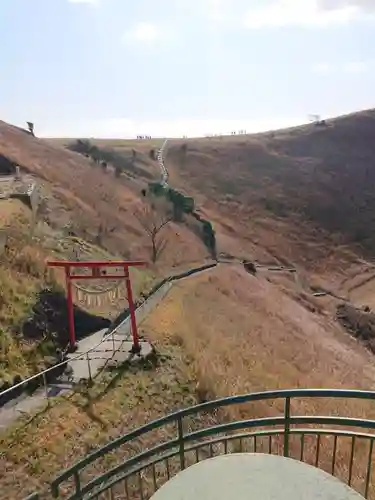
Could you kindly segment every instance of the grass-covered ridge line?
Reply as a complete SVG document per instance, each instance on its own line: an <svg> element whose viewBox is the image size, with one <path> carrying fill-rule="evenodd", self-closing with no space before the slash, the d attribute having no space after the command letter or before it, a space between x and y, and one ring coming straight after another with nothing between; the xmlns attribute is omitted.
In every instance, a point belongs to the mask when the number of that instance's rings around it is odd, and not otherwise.
<svg viewBox="0 0 375 500"><path fill-rule="evenodd" d="M91 143L88 139L79 139L74 142L69 143L66 147L70 150L78 153L92 160L96 164L100 164L105 171L110 163L113 167L115 176L119 177L126 171L135 173L150 178L151 176L148 172L136 164L139 156L139 152L132 148L130 154L120 153L114 149L107 147L101 147ZM151 150L149 155L152 160L154 159L154 150ZM142 154L143 157L146 156Z"/></svg>

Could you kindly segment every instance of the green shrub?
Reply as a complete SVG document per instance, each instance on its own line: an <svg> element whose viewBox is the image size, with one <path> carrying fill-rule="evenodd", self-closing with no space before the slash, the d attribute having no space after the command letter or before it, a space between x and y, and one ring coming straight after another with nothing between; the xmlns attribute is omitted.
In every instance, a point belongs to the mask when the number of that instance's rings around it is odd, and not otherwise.
<svg viewBox="0 0 375 500"><path fill-rule="evenodd" d="M186 196L174 189L170 188L168 190L167 197L173 205L174 213L174 220L179 221L183 220L183 214L187 213L191 213L195 210L195 205L194 198Z"/></svg>
<svg viewBox="0 0 375 500"><path fill-rule="evenodd" d="M166 187L162 184L158 182L153 182L148 185L151 194L157 197L163 196L172 204L173 210L173 219L178 222L181 222L185 213L191 213L195 210L195 205L194 198L186 196L174 189L169 187Z"/></svg>
<svg viewBox="0 0 375 500"><path fill-rule="evenodd" d="M86 139L79 139L73 143L72 143L67 146L68 149L92 158L97 163L101 163L103 167L108 164L112 164L115 170L115 174L118 178L124 170L134 170L133 160L124 156L116 151L109 148L101 148L92 144Z"/></svg>
<svg viewBox="0 0 375 500"><path fill-rule="evenodd" d="M166 196L166 188L160 183L156 182L153 182L148 184L149 190L151 194L157 197L164 196Z"/></svg>
<svg viewBox="0 0 375 500"><path fill-rule="evenodd" d="M203 241L206 246L210 252L212 257L212 258L216 259L217 257L216 244L216 237L211 223L205 219L201 219L203 236Z"/></svg>
<svg viewBox="0 0 375 500"><path fill-rule="evenodd" d="M173 220L176 222L183 222L185 214L192 214L195 219L201 224L201 236L202 240L210 252L213 258L216 259L217 252L216 251L216 241L215 232L210 222L202 218L194 212L195 208L195 201L193 197L189 197L174 189L157 182L148 183L149 192L153 195L157 197L163 196L171 203L172 207Z"/></svg>
<svg viewBox="0 0 375 500"><path fill-rule="evenodd" d="M79 139L73 143L71 143L67 145L67 149L68 149L75 152L83 154L90 154L90 152L93 147L93 146L90 142L90 141L83 139L84 140Z"/></svg>

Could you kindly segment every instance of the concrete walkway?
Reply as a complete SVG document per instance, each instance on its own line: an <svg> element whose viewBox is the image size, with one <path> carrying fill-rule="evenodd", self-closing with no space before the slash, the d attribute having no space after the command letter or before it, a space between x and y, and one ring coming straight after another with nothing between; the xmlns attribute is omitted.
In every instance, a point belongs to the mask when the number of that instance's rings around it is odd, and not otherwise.
<svg viewBox="0 0 375 500"><path fill-rule="evenodd" d="M34 413L37 408L44 409L43 405L49 397L55 397L66 393L72 389L72 383L62 381L61 383L49 384L47 388L48 396L44 387L36 391L30 396L24 393L17 398L13 399L0 408L0 431L4 430L21 415Z"/></svg>
<svg viewBox="0 0 375 500"><path fill-rule="evenodd" d="M68 364L73 369L73 381L78 382L82 379L88 379L93 378L110 362L123 363L132 358L131 350L132 346L130 315L116 328L115 332L102 342L103 337L108 330L101 330L78 342L78 350L67 357L71 359ZM171 288L172 283L166 283L146 301L137 308L136 313L137 326L139 326L148 314L165 296ZM146 357L151 354L152 348L148 342L141 341L141 356ZM79 359L73 359L79 357Z"/></svg>
<svg viewBox="0 0 375 500"><path fill-rule="evenodd" d="M105 334L107 330L102 330L85 339L78 343L78 348L76 352L68 356L71 360L67 363L73 369L72 381L76 383L82 380L88 380L93 378L111 362L122 363L132 359L133 356L131 352L133 343L130 334L123 334L116 332L97 346ZM152 348L150 344L144 340L140 342L141 351L139 357L148 357L152 352ZM81 356L77 360L77 356Z"/></svg>

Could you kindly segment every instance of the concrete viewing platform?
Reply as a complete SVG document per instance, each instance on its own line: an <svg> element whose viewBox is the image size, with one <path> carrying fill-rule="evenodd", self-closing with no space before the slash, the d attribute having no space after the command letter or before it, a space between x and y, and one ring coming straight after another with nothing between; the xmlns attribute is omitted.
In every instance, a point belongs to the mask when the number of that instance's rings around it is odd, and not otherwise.
<svg viewBox="0 0 375 500"><path fill-rule="evenodd" d="M166 483L152 496L150 500L279 500L360 500L364 498L341 481L320 469L296 460L275 455L269 455L257 453L238 453L215 457L198 463L182 471Z"/></svg>
<svg viewBox="0 0 375 500"><path fill-rule="evenodd" d="M135 355L131 352L133 344L129 334L121 331L117 331L112 335L107 336L103 342L103 338L108 330L101 330L78 342L76 351L68 356L69 361L68 364L72 371L72 381L77 382L93 378L103 369L107 367L113 367L138 358L145 358L151 355L153 351L152 347L147 341L140 341L140 345L141 349L140 353Z"/></svg>

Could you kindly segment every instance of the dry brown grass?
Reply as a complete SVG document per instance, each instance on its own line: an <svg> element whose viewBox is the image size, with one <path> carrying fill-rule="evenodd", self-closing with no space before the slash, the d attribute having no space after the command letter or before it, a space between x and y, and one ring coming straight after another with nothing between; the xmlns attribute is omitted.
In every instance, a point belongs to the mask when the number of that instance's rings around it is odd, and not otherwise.
<svg viewBox="0 0 375 500"><path fill-rule="evenodd" d="M39 180L50 211L47 218L54 227L60 227L71 222L73 230L86 239L93 241L97 235L100 222L109 227L115 227L116 231L103 237L103 244L114 254L118 254L124 257L149 260L148 240L134 214L137 208L144 202L140 193L141 189L146 186L146 181L141 179L130 180L126 178L116 179L112 172L105 173L99 168L93 167L88 159L44 140L36 139L0 121L0 153L17 162ZM167 237L170 242L159 264L160 270L167 271L173 265L181 264L187 260L200 260L206 257L207 252L201 241L182 225L171 224L167 231ZM160 173L155 165L155 179L159 178ZM148 148L150 144L141 146Z"/></svg>
<svg viewBox="0 0 375 500"><path fill-rule="evenodd" d="M77 234L91 243L95 242L105 247L110 258L117 257L148 260L150 255L147 236L134 215L137 208L144 203L139 192L145 184L141 179L131 181L114 179L113 173L105 173L94 167L84 157L30 136L15 128L0 121L0 153L21 165L22 171L31 173L40 185L44 206L34 240L30 241L31 214L27 207L15 200L0 200L0 228L7 228L7 232L14 236L11 243L12 259L1 266L3 289L8 298L2 300L0 326L4 331L6 348L5 365L1 369L1 377L11 377L15 374L28 374L27 363L18 363L18 347L16 361L11 371L8 358L13 358L9 345L16 341L10 332L14 326L23 322L35 300L36 293L44 284L45 258L53 255L62 258L71 258L72 242L68 241L67 231L62 228L67 225ZM207 253L201 241L185 227L172 224L165 231L169 243L161 260L152 268L140 273L135 272L136 292L145 291L156 276L164 276L175 268L188 266L190 261L201 262ZM95 257L97 253L93 247L89 250L87 258ZM115 311L101 309L99 313L115 315ZM99 242L98 233L100 224L105 228ZM120 302L117 306L117 313L126 306ZM63 282L58 275L56 281ZM146 148L151 144L141 145ZM19 346L21 351L26 347ZM116 228L111 232L106 230ZM154 170L157 177L159 172ZM16 314L15 307L19 309Z"/></svg>
<svg viewBox="0 0 375 500"><path fill-rule="evenodd" d="M22 171L32 174L39 184L44 202L44 209L39 218L39 225L35 229L35 238L30 239L32 219L29 209L17 200L0 200L0 228L6 228L11 237L11 257L1 266L2 302L0 324L4 336L0 376L7 379L17 375L27 375L37 364L31 368L24 358L25 353L30 358L29 345L12 332L21 325L35 302L36 294L45 285L45 261L47 257L71 258L74 242L70 241L63 227L67 225L77 234L91 243L87 258L97 255L93 242L105 247L110 258L117 257L150 260L149 240L133 213L145 202L140 195L140 189L146 185L143 179L115 179L113 173L105 173L99 168L94 168L86 158L43 140L36 139L5 123L0 121L0 153L21 165ZM157 264L139 273L134 270L136 294L149 288L154 280L178 269L186 269L191 262L201 263L207 254L204 244L183 225L170 224L165 232L168 243L162 259ZM90 312L113 316L126 306L125 302L117 303L117 310L100 308ZM157 146L160 142L139 141L145 157L149 148ZM131 149L130 144L119 141L113 146ZM98 232L100 224L105 228L99 242ZM61 275L54 278L63 285ZM159 172L155 167L155 177L159 177ZM115 228L112 232L105 230Z"/></svg>
<svg viewBox="0 0 375 500"><path fill-rule="evenodd" d="M104 390L113 374L108 376L88 393L67 397L23 427L19 421L3 438L3 462L9 473L0 482L2 494L0 498L19 498L33 490L43 488L57 472L81 458L90 450L156 417L198 401L242 393L272 389L302 387L371 388L375 377L371 355L348 335L325 314L313 313L289 294L294 290L292 282L270 283L265 272L254 278L239 266L222 264L217 269L176 284L168 296L142 325L142 330L155 345L162 357L162 362L154 371L122 373L109 390ZM371 404L321 400L302 400L292 404L293 414L313 414L340 415L375 418L375 411ZM92 466L84 475L85 480L117 463L130 454L174 435L175 429L155 434L125 450L121 449ZM260 403L232 407L216 416L220 421L280 414L283 405L279 402L275 404ZM342 479L347 479L350 444L344 440L339 442L337 472ZM363 463L368 449L362 442L356 444L354 486L362 487ZM322 437L320 466L329 470L328 456L332 451L332 440ZM316 441L312 438L307 440L305 460L314 463ZM292 438L291 451L293 456L299 456L299 443ZM258 450L266 449L266 443L259 441ZM274 453L280 444L274 441Z"/></svg>
<svg viewBox="0 0 375 500"><path fill-rule="evenodd" d="M86 454L89 449L166 412L202 399L270 389L299 387L372 388L375 377L372 355L342 330L332 317L337 302L333 299L312 299L291 277L261 273L253 278L239 266L220 265L218 269L184 281L174 287L171 293L143 325L143 329L159 350L173 357L155 371L123 374L113 389L92 402L103 386L96 386L89 395L75 396L56 406L23 428L18 425L4 437L4 463L9 475L0 481L2 498L17 498L47 483L56 472ZM371 200L362 188L365 181L369 186L368 159L373 157L373 142L368 142L368 132L374 126L371 112L349 123L345 119L326 131L305 127L268 136L190 141L187 158L182 158L178 143L171 147L167 161L172 185L195 197L202 214L212 221L217 234L219 251L264 262L297 266L306 288L315 284L346 293L356 282L359 268L363 274L368 266L356 256L357 247L341 236L349 234L341 222L335 235L326 230L340 219L333 217L326 223L321 218L333 191L336 208L345 206L346 221L353 223L354 212L360 205L362 191L371 213ZM98 219L118 227L115 236L107 236L105 244L109 249L130 257L147 257L146 240L132 213L142 202L138 195L143 183L139 180L115 182L113 177L91 167L85 158L2 125L0 129L0 151L27 167L42 180L52 209L51 222L59 225L71 218L87 239L94 237ZM167 236L172 242L155 274L201 262L207 256L203 246L184 226L170 225ZM304 400L294 403L292 413L341 414L375 418L375 411L370 404ZM280 404L263 404L229 408L220 418L227 419L272 415L281 410ZM348 445L340 447L339 476L347 475ZM361 466L365 450L359 443L356 467ZM345 157L343 182L336 174ZM112 144L116 148L132 148L130 143ZM91 474L101 471L109 464L101 463ZM310 442L309 460L314 453L314 443ZM292 451L296 456L299 446L292 442ZM343 154L340 133L346 142ZM359 470L355 472L357 482L361 475ZM331 442L322 444L327 451ZM114 461L122 459L121 451ZM60 432L56 439L56 424Z"/></svg>
<svg viewBox="0 0 375 500"><path fill-rule="evenodd" d="M250 276L241 267L222 264L216 271L205 272L197 278L185 281L175 286L162 305L148 318L144 327L149 328L156 343L166 338L180 339L186 349L186 354L194 356L197 369L207 383L208 392L221 396L261 390L296 387L343 387L350 388L369 387L375 375L375 369L372 364L372 356L349 336L345 334L334 320L313 313L263 278ZM359 368L363 376L358 380Z"/></svg>
<svg viewBox="0 0 375 500"><path fill-rule="evenodd" d="M12 201L1 201L1 225L8 228L11 237L10 252L0 269L0 280L2 288L2 302L0 322L2 328L1 377L10 378L16 374L25 376L43 367L37 363L44 361L31 353L33 346L11 333L13 326L21 324L35 301L36 293L45 283L45 258L53 256L60 258L71 257L72 241L60 227L72 219L73 229L91 239L95 236L99 220L119 227L114 238L106 237L105 246L110 250L114 248L116 253L135 258L147 258L148 252L142 231L132 212L141 202L133 184L131 188L98 170L94 170L83 158L34 139L3 124L0 128L0 150L30 171L42 184L42 191L50 210L48 222L36 230L35 239L31 240L29 235L30 213L22 204ZM178 360L150 372L126 374L114 383L115 391L105 386L111 382L107 377L88 394L60 401L48 411L37 416L28 423L22 420L1 438L0 469L6 471L6 476L1 476L1 498L20 498L25 494L41 487L58 471L86 454L88 450L131 428L182 405L191 404L195 385L181 367L181 353L172 346L168 353ZM183 227L172 225L168 229L168 237L172 242L167 249L165 261L156 267L135 274L135 288L137 293L149 287L156 275L163 276L167 272L184 270L190 265L201 264L206 255L204 247L195 236ZM85 244L89 253L97 254L93 245ZM56 438L57 423L60 437ZM99 465L103 469L108 462ZM141 182L135 188L143 187Z"/></svg>
<svg viewBox="0 0 375 500"><path fill-rule="evenodd" d="M87 455L88 452L129 431L176 408L195 403L194 392L196 384L192 373L183 360L183 351L179 348L165 343L162 350L159 365L150 370L144 370L135 368L129 371L107 374L93 389L61 398L49 409L39 414L30 421L19 422L0 437L0 465L5 474L0 477L0 499L19 499L31 492L46 488L50 480L61 470ZM138 441L120 449L106 457L86 470L83 477L84 481L105 470L141 449L171 437L176 431L168 428L164 431L156 432L146 437L146 441Z"/></svg>
<svg viewBox="0 0 375 500"><path fill-rule="evenodd" d="M239 245L248 249L248 253L256 256L267 251L270 256L287 260L311 269L321 268L322 274L339 270L345 272L343 262L353 260L352 252L362 252L365 247L367 253L372 255L374 228L372 214L375 208L372 187L374 172L371 166L375 151L372 137L375 131L375 112L372 110L332 120L327 128L318 128L313 125L265 134L183 141L174 141L168 148L166 164L170 171L171 183L177 187L184 187L191 195L201 197L203 209L213 221L222 241L234 249ZM181 147L185 142L188 148L186 154ZM229 226L225 219L230 220Z"/></svg>
<svg viewBox="0 0 375 500"><path fill-rule="evenodd" d="M297 387L372 388L375 376L372 356L325 314L315 313L282 291L281 284L267 282L267 274L254 278L237 265L220 265L217 269L176 284L165 300L146 320L141 327L162 355L168 355L155 371L123 373L108 392L102 393L111 376L94 387L89 394L69 397L22 428L19 423L4 437L3 446L9 449L3 454L8 474L0 483L4 492L0 498L18 498L36 488L44 487L57 472L83 456L91 449L145 422L195 401L249 392ZM375 409L370 403L323 400L297 400L292 407L292 414L337 415L375 418ZM282 413L282 401L272 404L260 403L231 407L217 417L222 420L269 416ZM170 433L156 434L127 451L120 450L94 466L85 474L85 480L119 462L126 454L172 436L173 429ZM362 488L363 463L367 458L367 448L361 441L356 444L354 487ZM350 443L342 439L338 448L337 475L343 479L347 479ZM332 439L321 438L320 466L329 471L329 457L332 452ZM309 437L304 459L314 464L317 441ZM291 456L299 457L299 441L291 439ZM286 281L282 281L286 291L294 287ZM266 443L259 441L258 450L266 449ZM279 445L275 440L274 453Z"/></svg>
<svg viewBox="0 0 375 500"><path fill-rule="evenodd" d="M237 266L222 265L216 270L205 273L195 279L187 280L176 286L164 302L147 320L144 326L155 344L162 346L166 341L182 346L190 367L196 374L201 395L205 399L276 389L311 388L372 389L375 381L375 371L372 355L342 330L329 315L317 311L313 313L305 304L297 301L263 277L253 277ZM375 418L375 406L369 402L352 402L337 400L306 400L295 401L292 406L292 414L298 414L354 416L360 418ZM280 414L283 410L282 401L275 404L261 403L230 407L224 413L229 420ZM351 443L343 441L339 447L338 477L347 478ZM360 442L356 449L356 476L354 484L360 487L368 448ZM332 439L322 438L321 466L329 471L328 457L332 452ZM314 463L316 442L310 438L307 450L307 461ZM292 454L297 458L299 454L299 441L292 439Z"/></svg>
<svg viewBox="0 0 375 500"><path fill-rule="evenodd" d="M140 151L144 152L148 152L152 148L160 148L166 139L160 138L155 138L150 140L122 139L93 139L89 138L90 142L91 142L99 147L111 148L112 149L119 150L123 149L127 151L133 148ZM55 146L63 147L69 145L77 139L67 138L51 138L46 141Z"/></svg>
<svg viewBox="0 0 375 500"><path fill-rule="evenodd" d="M36 299L36 295L46 281L47 277L45 263L47 254L42 247L36 244L30 238L30 232L31 212L20 201L12 200L3 202L6 211L2 213L1 226L7 230L8 238L8 249L1 255L0 272L0 340L1 344L0 359L0 380L10 382L15 375L25 376L33 373L36 368L43 367L41 354L39 353L37 344L25 342L20 334L22 322L27 318Z"/></svg>
<svg viewBox="0 0 375 500"><path fill-rule="evenodd" d="M18 200L14 199L6 199L1 201L0 222L0 228L9 227L15 217L17 218L18 216L27 214L28 210L23 203Z"/></svg>
<svg viewBox="0 0 375 500"><path fill-rule="evenodd" d="M31 232L32 215L30 209L17 200L0 200L0 206L5 208L0 220L1 227L6 230L8 235L7 250L2 254L0 264L0 377L1 383L12 381L15 376L27 377L45 368L45 356L54 354L54 346L46 333L45 338L26 339L22 332L22 326L25 320L33 316L32 309L38 301L38 293L46 287L55 284L65 288L65 278L61 272L51 272L46 265L47 260L54 257L60 259L72 258L72 247L85 249L86 258L113 258L110 253L77 238L70 238L43 225L34 229L32 237ZM136 298L153 284L155 277L151 270L147 269L132 270L134 293ZM88 313L114 318L126 307L128 302L124 299L115 304L102 304L95 308L90 306ZM84 304L78 304L84 309Z"/></svg>

